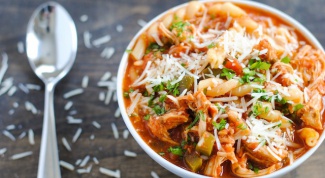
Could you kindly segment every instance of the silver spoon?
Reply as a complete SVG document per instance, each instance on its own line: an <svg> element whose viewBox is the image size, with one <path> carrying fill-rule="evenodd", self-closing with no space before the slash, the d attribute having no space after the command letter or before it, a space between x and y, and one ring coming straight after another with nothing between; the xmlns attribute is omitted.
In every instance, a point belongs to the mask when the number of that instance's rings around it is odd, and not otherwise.
<svg viewBox="0 0 325 178"><path fill-rule="evenodd" d="M53 105L54 99L54 90L56 85L70 70L75 60L77 49L77 34L75 25L71 17L63 7L57 3L53 2L48 2L39 6L34 12L28 24L26 39L26 50L30 65L35 73L45 84L45 99L43 127L41 145L38 169L38 178L59 178L61 177L59 165L57 141L55 125L54 109Z"/></svg>

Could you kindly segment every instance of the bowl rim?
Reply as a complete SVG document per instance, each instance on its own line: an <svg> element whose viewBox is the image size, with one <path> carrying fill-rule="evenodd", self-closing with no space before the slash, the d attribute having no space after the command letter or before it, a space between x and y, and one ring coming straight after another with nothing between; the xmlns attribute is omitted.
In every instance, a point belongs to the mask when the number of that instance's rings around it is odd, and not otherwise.
<svg viewBox="0 0 325 178"><path fill-rule="evenodd" d="M173 164L156 153L141 137L137 132L133 126L132 122L127 114L123 94L123 80L128 63L129 54L125 51L123 55L118 69L117 82L117 95L120 112L125 123L128 129L136 141L145 152L154 160L163 167L169 171L177 175L182 177L195 178L207 178L208 176L201 175L191 172ZM266 11L269 13L282 20L290 26L295 28L307 41L315 47L324 51L323 47L320 43L310 31L299 22L290 16L283 12L275 8L265 4L258 2L246 0L201 0L200 2L204 3L209 2L232 2L236 4L243 5ZM270 174L260 177L278 177L288 173L299 166L313 154L318 148L322 143L325 138L325 132L323 131L316 145L305 153L291 164L276 171ZM175 10L185 6L190 2L187 2L171 8L161 13L151 20L143 27L136 34L132 39L128 45L126 49L131 49L134 45L139 36L145 32L152 24L161 18L168 13Z"/></svg>

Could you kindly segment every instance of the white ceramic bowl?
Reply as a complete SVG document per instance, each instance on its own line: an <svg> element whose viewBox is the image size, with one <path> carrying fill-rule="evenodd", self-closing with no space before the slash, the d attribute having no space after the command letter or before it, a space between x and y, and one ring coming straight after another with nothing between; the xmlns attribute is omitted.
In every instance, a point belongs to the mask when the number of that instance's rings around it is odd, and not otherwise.
<svg viewBox="0 0 325 178"><path fill-rule="evenodd" d="M200 175L186 170L179 167L171 163L163 158L150 148L136 131L131 122L127 114L123 97L123 82L126 69L128 61L129 54L125 52L123 56L119 67L117 79L117 89L118 101L121 113L125 123L127 127L136 141L149 156L162 166L173 173L181 177L192 178L206 178L207 176ZM291 17L284 13L272 7L256 2L251 1L235 0L218 0L218 2L232 2L263 10L269 13L274 15L290 25L299 31L311 44L320 49L324 50L319 42L306 28L297 21ZM280 177L296 168L301 164L314 153L324 140L325 136L325 131L321 135L317 145L308 151L301 157L294 161L295 162L291 165L283 168L263 177ZM143 33L150 27L152 23L163 17L169 10L168 10L153 19L136 34L127 47L127 49L131 49L134 45L135 41L138 39L139 35ZM174 7L173 10L185 6L187 3ZM201 2L211 2L214 0L207 0Z"/></svg>

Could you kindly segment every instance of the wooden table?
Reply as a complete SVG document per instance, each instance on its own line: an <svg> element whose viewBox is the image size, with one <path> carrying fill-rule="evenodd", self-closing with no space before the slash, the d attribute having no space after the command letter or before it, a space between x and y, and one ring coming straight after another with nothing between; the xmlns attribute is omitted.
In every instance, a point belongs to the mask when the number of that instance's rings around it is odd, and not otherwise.
<svg viewBox="0 0 325 178"><path fill-rule="evenodd" d="M69 11L76 23L78 34L78 52L76 61L70 73L58 84L55 94L55 109L60 159L73 164L78 160L90 155L91 159L86 166L93 165L90 174L77 174L76 170L72 171L61 168L63 178L84 177L106 177L99 173L99 166L114 170L120 168L122 177L151 177L150 170L155 171L161 177L177 177L153 161L139 146L130 135L127 139L122 139L122 133L126 128L122 119L114 117L115 112L118 107L117 103L113 101L106 106L99 98L99 92L107 92L107 88L98 88L97 83L105 72L109 71L115 77L121 56L134 34L141 28L138 24L139 18L147 21L167 9L186 1L134 0L98 0L94 1L86 0L60 0L59 2ZM9 58L9 67L3 79L13 77L13 83L18 89L14 95L10 97L6 94L0 96L0 131L5 130L8 125L14 124L16 128L9 131L15 136L16 142L0 133L0 148L7 148L7 152L0 157L0 178L31 178L36 177L40 142L43 112L43 92L44 88L42 82L35 76L30 67L25 53L19 53L17 49L17 42L24 42L27 23L32 11L43 1L39 0L22 1L18 0L0 0L0 52L5 52ZM263 2L284 11L299 21L309 29L324 46L325 44L325 0L288 0L284 1L276 0L263 0ZM325 147L323 143L316 153L297 169L286 175L285 178L308 177L325 177L325 162L322 158L325 154ZM111 41L98 47L87 48L84 44L83 33L89 31L93 40L108 34L112 36ZM76 88L80 88L82 79L85 75L89 76L89 84L82 94L69 99L63 99L63 94ZM21 84L25 85L30 83L42 86L41 91L31 90L27 94L17 87ZM72 110L78 111L74 117L83 119L82 124L67 124L67 117ZM23 132L27 132L31 128L35 135L35 145L29 144L28 136L21 139L17 137ZM32 156L17 160L10 160L11 155L32 150ZM113 47L116 51L110 59L101 57L101 52L107 47ZM36 115L25 109L25 101L32 102L39 111ZM111 126L112 122L116 124L120 135L119 139L114 139ZM72 148L71 152L67 151L60 140L64 137L67 139ZM78 128L82 128L82 132L79 138L74 144L71 140ZM136 152L138 156L134 158L124 156L124 150ZM73 101L73 106L68 112L63 107L69 101ZM92 121L97 121L101 126L100 130L93 126ZM85 23L79 20L82 15L87 15L88 19ZM119 24L124 28L121 33L115 29ZM94 164L92 157L99 159L99 164ZM16 108L12 105L16 102L20 105ZM15 111L11 116L9 110ZM91 137L96 137L92 141Z"/></svg>

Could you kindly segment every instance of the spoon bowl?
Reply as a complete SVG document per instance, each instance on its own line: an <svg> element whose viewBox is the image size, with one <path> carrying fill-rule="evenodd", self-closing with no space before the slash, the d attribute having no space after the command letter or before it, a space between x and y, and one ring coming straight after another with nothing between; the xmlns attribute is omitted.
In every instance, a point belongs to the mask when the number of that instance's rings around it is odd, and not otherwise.
<svg viewBox="0 0 325 178"><path fill-rule="evenodd" d="M55 125L54 108L53 104L54 98L54 90L56 85L70 70L75 60L77 49L77 34L75 25L71 17L65 9L60 4L53 2L48 2L39 6L32 15L28 24L26 38L26 50L30 65L35 73L45 84L45 94L44 115L42 136L38 170L38 178L61 178L60 172L58 154L57 142Z"/></svg>

